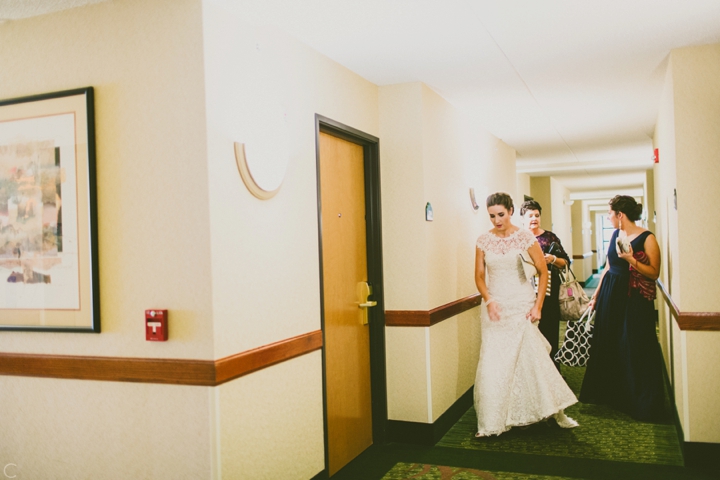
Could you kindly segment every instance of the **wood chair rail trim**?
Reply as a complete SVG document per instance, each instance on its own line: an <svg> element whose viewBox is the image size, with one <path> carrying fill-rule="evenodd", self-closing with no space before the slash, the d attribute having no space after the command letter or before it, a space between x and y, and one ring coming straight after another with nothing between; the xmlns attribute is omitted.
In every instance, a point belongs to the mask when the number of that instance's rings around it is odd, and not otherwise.
<svg viewBox="0 0 720 480"><path fill-rule="evenodd" d="M464 312L481 304L482 298L479 293L471 295L438 307L428 311L418 310L385 310L385 322L386 326L428 327Z"/></svg>
<svg viewBox="0 0 720 480"><path fill-rule="evenodd" d="M669 292L663 283L657 279L658 288L670 310L671 315L674 317L680 329L684 331L720 331L720 312L682 312L672 298Z"/></svg>
<svg viewBox="0 0 720 480"><path fill-rule="evenodd" d="M322 330L318 330L216 360L170 359L86 356L56 355L14 353L0 353L0 375L91 380L166 384L202 386L217 386L223 383L322 348L323 342Z"/></svg>

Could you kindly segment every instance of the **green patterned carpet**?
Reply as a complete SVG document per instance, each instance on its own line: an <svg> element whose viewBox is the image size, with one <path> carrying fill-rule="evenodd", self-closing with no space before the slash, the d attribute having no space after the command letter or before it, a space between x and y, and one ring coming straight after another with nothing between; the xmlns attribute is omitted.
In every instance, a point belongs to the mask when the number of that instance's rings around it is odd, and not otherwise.
<svg viewBox="0 0 720 480"><path fill-rule="evenodd" d="M682 453L675 427L669 418L667 422L655 423L639 422L624 414L605 406L578 403L566 410L567 415L578 421L581 427L567 430L561 429L551 421L533 425L525 429L515 428L499 436L493 437L475 438L474 434L477 428L475 412L472 407L461 419L440 441L437 446L500 452L544 455L666 465L683 465ZM562 371L569 385L577 395L581 386L585 367L562 367Z"/></svg>
<svg viewBox="0 0 720 480"><path fill-rule="evenodd" d="M488 480L514 480L518 479L537 480L575 480L568 477L563 477L510 472L484 471L475 469L455 467L413 463L398 463L381 479L384 480Z"/></svg>

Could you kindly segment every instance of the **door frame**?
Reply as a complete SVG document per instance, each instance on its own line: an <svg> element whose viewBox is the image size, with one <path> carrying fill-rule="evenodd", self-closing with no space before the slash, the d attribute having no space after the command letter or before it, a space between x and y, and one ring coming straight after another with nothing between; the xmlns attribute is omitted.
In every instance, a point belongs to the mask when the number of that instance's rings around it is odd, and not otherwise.
<svg viewBox="0 0 720 480"><path fill-rule="evenodd" d="M385 443L388 418L387 403L385 342L384 291L383 277L379 145L378 138L316 113L315 121L318 234L321 325L323 337L322 362L323 406L325 466L325 472L329 472L328 463L329 455L327 409L324 294L323 265L323 251L320 170L320 131L362 146L364 162L367 265L368 283L372 286L373 292L371 299L377 301L377 306L368 310L369 320L371 392L372 430L373 445Z"/></svg>

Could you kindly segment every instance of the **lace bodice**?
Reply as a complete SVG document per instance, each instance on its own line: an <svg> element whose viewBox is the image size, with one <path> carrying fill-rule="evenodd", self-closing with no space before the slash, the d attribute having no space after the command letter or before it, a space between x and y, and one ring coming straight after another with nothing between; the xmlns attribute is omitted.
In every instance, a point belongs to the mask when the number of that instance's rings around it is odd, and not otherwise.
<svg viewBox="0 0 720 480"><path fill-rule="evenodd" d="M499 255L504 255L515 250L519 252L528 250L536 241L535 237L529 230L523 229L519 229L515 232L507 237L500 237L490 232L488 232L480 236L477 241L477 247L481 249L486 254L490 252Z"/></svg>
<svg viewBox="0 0 720 480"><path fill-rule="evenodd" d="M489 232L482 235L478 238L477 245L484 253L485 263L487 270L487 284L490 296L500 304L509 313L527 313L536 299L533 287L526 279L522 265L518 263L518 255L522 252L526 252L537 240L529 230L520 229L507 237L501 237Z"/></svg>

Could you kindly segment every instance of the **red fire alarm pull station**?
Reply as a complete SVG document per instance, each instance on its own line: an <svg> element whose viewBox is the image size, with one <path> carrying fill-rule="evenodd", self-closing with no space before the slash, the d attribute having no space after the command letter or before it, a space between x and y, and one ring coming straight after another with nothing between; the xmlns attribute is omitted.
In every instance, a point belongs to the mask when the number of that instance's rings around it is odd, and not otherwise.
<svg viewBox="0 0 720 480"><path fill-rule="evenodd" d="M654 163L658 164L659 162L659 150L660 149L656 148L654 150Z"/></svg>
<svg viewBox="0 0 720 480"><path fill-rule="evenodd" d="M168 341L168 310L145 310L146 330L146 341Z"/></svg>

